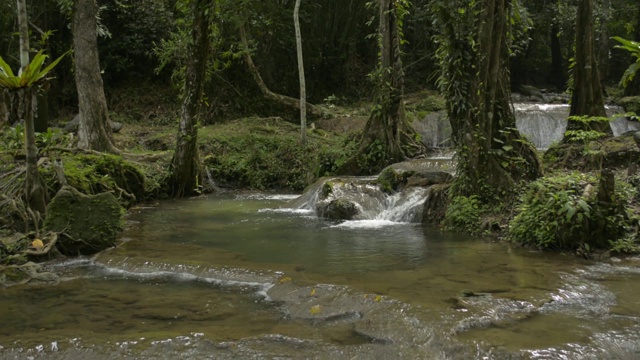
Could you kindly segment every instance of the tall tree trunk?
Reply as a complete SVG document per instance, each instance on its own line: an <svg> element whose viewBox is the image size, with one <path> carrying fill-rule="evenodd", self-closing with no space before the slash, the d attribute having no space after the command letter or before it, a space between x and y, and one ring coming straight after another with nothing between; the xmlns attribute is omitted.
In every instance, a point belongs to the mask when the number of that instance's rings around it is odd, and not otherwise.
<svg viewBox="0 0 640 360"><path fill-rule="evenodd" d="M371 174L379 171L389 164L411 158L424 152L424 145L417 140L416 132L407 120L403 101L404 91L404 73L402 65L400 43L400 32L397 5L395 1L387 0L379 0L379 65L377 71L377 91L374 108L371 113L364 129L358 151L339 171L340 173L363 174Z"/></svg>
<svg viewBox="0 0 640 360"><path fill-rule="evenodd" d="M602 10L601 12L602 16L600 21L598 55L597 62L601 84L606 84L609 74L609 55L610 47L608 27L611 15L611 0L602 0ZM603 87L603 93L606 91Z"/></svg>
<svg viewBox="0 0 640 360"><path fill-rule="evenodd" d="M564 91L566 88L566 78L564 60L562 54L562 50L560 38L560 27L558 21L553 17L550 33L550 42L551 58L552 62L551 67L551 80L557 91Z"/></svg>
<svg viewBox="0 0 640 360"><path fill-rule="evenodd" d="M296 38L297 55L300 90L300 112L301 134L301 139L303 146L306 142L306 127L307 123L306 118L306 88L303 56L302 43L299 19L299 11L301 0L296 0L294 11L294 23Z"/></svg>
<svg viewBox="0 0 640 360"><path fill-rule="evenodd" d="M439 56L442 69L440 84L446 99L458 160L457 172L449 196L477 196L485 203L495 203L510 193L517 181L535 179L543 173L534 147L524 140L516 128L510 98L508 33L510 0L481 0L465 9L464 13L451 13L451 8L447 6L439 7L439 17L446 24Z"/></svg>
<svg viewBox="0 0 640 360"><path fill-rule="evenodd" d="M73 40L75 59L75 77L78 96L80 121L78 132L78 147L102 152L119 153L114 144L111 129L98 56L96 22L97 7L95 0L75 0L73 19Z"/></svg>
<svg viewBox="0 0 640 360"><path fill-rule="evenodd" d="M37 160L38 155L35 141L34 120L34 116L37 106L36 99L36 95L32 87L26 87L21 89L19 95L22 99L25 129L26 164L25 193L25 199L30 208L42 214L46 213L46 199L47 193L46 186L38 171ZM22 72L29 64L29 51L28 20L25 0L18 0L17 5L20 40L20 61Z"/></svg>
<svg viewBox="0 0 640 360"><path fill-rule="evenodd" d="M205 72L209 50L209 26L207 13L213 9L207 9L209 5L209 0L192 0L191 5L191 13L193 20L191 31L191 41L188 46L188 54L185 73L184 96L182 100L181 115L175 151L171 163L171 174L168 182L173 196L178 197L191 195L197 192L198 185L202 184L203 177L200 168L199 156L197 146L197 125L199 117L200 104L205 78Z"/></svg>
<svg viewBox="0 0 640 360"><path fill-rule="evenodd" d="M574 86L571 103L570 116L606 117L603 93L596 59L594 30L593 23L593 0L580 0L577 9L576 25L575 62L573 70ZM599 121L586 122L573 120L569 118L567 130L592 130L604 133L611 134L612 130L607 122ZM566 135L563 141L571 141L570 137Z"/></svg>

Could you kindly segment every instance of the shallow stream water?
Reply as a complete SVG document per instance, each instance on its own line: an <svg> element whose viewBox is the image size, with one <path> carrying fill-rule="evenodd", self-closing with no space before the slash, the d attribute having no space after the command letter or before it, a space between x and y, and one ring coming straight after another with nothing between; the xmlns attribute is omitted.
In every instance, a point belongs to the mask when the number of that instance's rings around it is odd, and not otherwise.
<svg viewBox="0 0 640 360"><path fill-rule="evenodd" d="M224 194L143 206L133 209L127 217L127 229L121 234L119 246L95 256L48 264L47 268L64 276L62 283L52 286L25 286L0 289L0 358L13 359L272 359L530 359L639 359L640 349L640 259L586 261L567 255L538 252L460 235L444 234L437 229L385 220L365 220L340 223L319 219L307 210L288 208L292 196L255 194Z"/></svg>

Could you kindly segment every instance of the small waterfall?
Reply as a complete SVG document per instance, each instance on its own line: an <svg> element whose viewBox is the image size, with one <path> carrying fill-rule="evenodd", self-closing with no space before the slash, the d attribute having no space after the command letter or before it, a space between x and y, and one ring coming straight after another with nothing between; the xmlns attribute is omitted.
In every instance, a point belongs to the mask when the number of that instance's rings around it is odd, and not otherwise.
<svg viewBox="0 0 640 360"><path fill-rule="evenodd" d="M567 126L567 119L570 109L569 105L559 104L514 104L516 122L516 126L520 132L524 135L539 149L546 149L553 143L562 139Z"/></svg>
<svg viewBox="0 0 640 360"><path fill-rule="evenodd" d="M424 203L427 197L427 188L419 187L413 187L387 197L387 202L384 210L377 215L376 219L383 220L388 220L394 222L405 222L416 223L421 222Z"/></svg>
<svg viewBox="0 0 640 360"><path fill-rule="evenodd" d="M377 185L373 183L376 177L350 177L348 178L325 178L321 179L309 187L303 195L289 203L288 207L312 210L317 216L332 202L338 200L353 203L357 210L357 214L353 216L353 220L381 220L389 222L408 222L415 223L421 221L423 204L426 198L427 188L421 187L411 187L390 195L381 191ZM331 191L326 193L329 186Z"/></svg>
<svg viewBox="0 0 640 360"><path fill-rule="evenodd" d="M205 188L206 192L220 192L222 189L218 186L213 178L209 169L205 167L206 179L206 186Z"/></svg>

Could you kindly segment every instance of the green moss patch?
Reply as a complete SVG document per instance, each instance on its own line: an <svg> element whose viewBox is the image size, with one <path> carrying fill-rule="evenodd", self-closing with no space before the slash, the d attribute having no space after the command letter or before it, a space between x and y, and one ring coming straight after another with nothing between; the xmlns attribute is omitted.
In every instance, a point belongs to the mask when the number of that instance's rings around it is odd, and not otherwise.
<svg viewBox="0 0 640 360"><path fill-rule="evenodd" d="M324 131L312 130L307 131L307 141L305 145L301 144L299 126L287 122L279 118L247 118L233 121L224 125L208 126L200 129L198 143L204 163L214 180L220 185L238 188L269 189L284 189L301 190L321 176L332 175L349 158L355 147L355 142L350 138L343 136L328 136Z"/></svg>

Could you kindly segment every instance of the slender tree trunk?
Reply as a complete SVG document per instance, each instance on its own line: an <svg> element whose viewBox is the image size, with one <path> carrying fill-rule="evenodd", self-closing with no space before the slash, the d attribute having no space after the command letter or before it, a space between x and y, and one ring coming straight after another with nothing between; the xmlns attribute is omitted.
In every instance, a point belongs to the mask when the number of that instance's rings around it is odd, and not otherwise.
<svg viewBox="0 0 640 360"><path fill-rule="evenodd" d="M363 174L371 174L379 171L389 164L411 158L425 151L424 145L416 140L416 132L407 120L403 101L404 93L404 73L401 59L400 36L398 13L395 1L387 0L379 0L379 44L380 44L377 91L374 108L371 113L365 127L357 153L339 171L340 173Z"/></svg>
<svg viewBox="0 0 640 360"><path fill-rule="evenodd" d="M181 115L175 151L171 163L171 174L169 180L169 184L173 197L187 196L196 193L203 180L197 146L197 125L199 117L200 103L204 86L206 65L209 52L209 26L207 13L213 9L208 9L210 0L192 0L191 5L191 13L193 17L191 32L192 41L188 46L184 91L184 97L182 101Z"/></svg>
<svg viewBox="0 0 640 360"><path fill-rule="evenodd" d="M299 11L301 0L296 0L294 11L294 23L296 38L298 68L300 88L300 111L301 133L301 139L303 146L306 142L306 128L307 124L306 117L306 87L304 69L303 55L301 35L299 19Z"/></svg>
<svg viewBox="0 0 640 360"><path fill-rule="evenodd" d="M574 85L570 112L570 116L606 117L603 92L601 86L595 49L595 39L593 23L593 0L580 0L577 9L576 25L575 64L573 69ZM607 121L594 121L587 123L568 119L568 130L593 130L604 133L611 134L612 131ZM563 141L571 141L566 135Z"/></svg>
<svg viewBox="0 0 640 360"><path fill-rule="evenodd" d="M34 120L34 116L37 106L36 99L36 95L33 88L29 87L21 88L19 95L22 99L25 129L26 165L25 192L25 199L30 208L42 214L46 213L46 197L47 195L46 186L38 171L37 160L38 155L35 141ZM24 70L29 64L29 51L28 20L25 0L17 0L18 19L20 36L20 57L21 69Z"/></svg>
<svg viewBox="0 0 640 360"><path fill-rule="evenodd" d="M119 153L114 144L112 134L99 61L97 45L96 18L97 8L95 0L75 0L73 20L73 40L75 59L75 77L79 103L80 124L78 130L78 147L102 152Z"/></svg>

